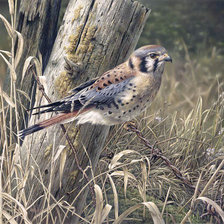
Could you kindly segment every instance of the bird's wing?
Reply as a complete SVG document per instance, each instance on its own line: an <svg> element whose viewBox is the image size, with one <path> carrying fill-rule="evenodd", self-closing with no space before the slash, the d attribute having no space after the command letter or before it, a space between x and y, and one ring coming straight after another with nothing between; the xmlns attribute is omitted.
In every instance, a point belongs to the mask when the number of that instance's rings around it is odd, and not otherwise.
<svg viewBox="0 0 224 224"><path fill-rule="evenodd" d="M128 83L133 79L133 77L129 77L129 78L122 81L118 83L113 83L100 90L96 87L92 89L88 89L88 90L82 92L79 97L79 101L84 105L100 105L104 104L108 105L113 104L116 106L116 104L115 99L117 95L125 91L125 87L126 88Z"/></svg>
<svg viewBox="0 0 224 224"><path fill-rule="evenodd" d="M85 88L92 85L93 84L100 78L98 77L95 78L90 80L89 80L81 84L73 89L70 90L69 93L74 94L76 94Z"/></svg>
<svg viewBox="0 0 224 224"><path fill-rule="evenodd" d="M111 106L109 105L114 104L114 106L117 106L115 100L116 96L124 91L127 85L133 77L129 77L129 78L124 80L121 82L117 83L113 83L98 91L98 87L92 88L87 87L80 92L76 94L73 94L65 98L58 102L51 104L50 105L47 109L40 112L39 113L51 112L55 112L68 113L73 112L79 110L81 111L83 108L95 106L106 105Z"/></svg>
<svg viewBox="0 0 224 224"><path fill-rule="evenodd" d="M133 72L129 72L121 69L122 70L119 75L117 73L119 69L119 65L118 67L106 73L98 79L93 81L89 81L79 86L72 91L74 92L72 95L68 96L61 100L50 104L41 106L36 108L47 108L38 113L55 112L60 112L57 115L49 119L45 120L26 129L22 130L19 134L20 137L23 138L28 135L58 123L62 123L67 120L70 120L80 114L89 110L94 107L97 107L101 105L107 105L109 108L110 104L117 106L115 100L116 96L124 91L128 83L132 80L135 75Z"/></svg>
<svg viewBox="0 0 224 224"><path fill-rule="evenodd" d="M108 104L108 105L112 103L116 105L114 101L114 97L118 94L122 92L125 88L128 82L135 76L135 72L125 69L125 64L121 64L113 69L106 72L99 78L92 79L71 90L72 94L66 97L59 101L54 102L54 103L34 108L32 109L46 108L46 109L33 114L40 114L48 112L56 112L68 113L79 110L84 106L98 105L103 104Z"/></svg>
<svg viewBox="0 0 224 224"><path fill-rule="evenodd" d="M84 89L90 86L95 83L96 80L98 80L98 77L93 79L86 81L88 82L83 83L80 85L71 90L70 91L71 94L61 100L48 104L35 107L28 109L28 111L31 110L44 108L48 108L47 109L33 113L33 115L56 111L69 112L71 111L70 102L69 104L71 97L73 101L78 100L79 95L80 92ZM80 108L81 104L79 104L79 101L76 102L77 109Z"/></svg>

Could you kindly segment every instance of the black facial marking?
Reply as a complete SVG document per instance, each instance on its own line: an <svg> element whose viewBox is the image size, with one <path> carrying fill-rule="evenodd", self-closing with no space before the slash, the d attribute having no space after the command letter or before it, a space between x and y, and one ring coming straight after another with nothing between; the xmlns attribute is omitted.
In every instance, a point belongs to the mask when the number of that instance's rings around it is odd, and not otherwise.
<svg viewBox="0 0 224 224"><path fill-rule="evenodd" d="M118 82L120 80L118 78L114 78L116 79L114 80Z"/></svg>
<svg viewBox="0 0 224 224"><path fill-rule="evenodd" d="M109 79L108 84L112 84L112 83Z"/></svg>
<svg viewBox="0 0 224 224"><path fill-rule="evenodd" d="M114 101L113 103L117 110L118 108L119 110L119 107Z"/></svg>
<svg viewBox="0 0 224 224"><path fill-rule="evenodd" d="M146 62L147 64L146 60L146 57L142 57L144 58L141 58L140 69L141 72L147 73Z"/></svg>
<svg viewBox="0 0 224 224"><path fill-rule="evenodd" d="M102 90L102 88L98 87L98 90Z"/></svg>
<svg viewBox="0 0 224 224"><path fill-rule="evenodd" d="M159 55L155 53L151 53L150 56L153 60L154 59Z"/></svg>
<svg viewBox="0 0 224 224"><path fill-rule="evenodd" d="M107 112L110 114L112 114L112 112L110 111Z"/></svg>
<svg viewBox="0 0 224 224"><path fill-rule="evenodd" d="M153 72L155 72L157 68L159 60L158 62L158 58L157 58L154 63L153 68Z"/></svg>
<svg viewBox="0 0 224 224"><path fill-rule="evenodd" d="M102 83L104 84L102 85L106 87L108 85L106 83Z"/></svg>
<svg viewBox="0 0 224 224"><path fill-rule="evenodd" d="M132 69L134 69L134 67L131 57L129 60L129 67Z"/></svg>

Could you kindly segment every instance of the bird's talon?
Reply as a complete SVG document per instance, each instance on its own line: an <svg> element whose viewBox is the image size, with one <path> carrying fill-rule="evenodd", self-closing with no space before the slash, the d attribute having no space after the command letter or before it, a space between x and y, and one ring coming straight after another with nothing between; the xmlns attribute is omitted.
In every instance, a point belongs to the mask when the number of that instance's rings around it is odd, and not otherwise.
<svg viewBox="0 0 224 224"><path fill-rule="evenodd" d="M123 128L128 131L132 131L133 128L136 128L136 126L135 122L131 121L127 122L126 121L123 125Z"/></svg>

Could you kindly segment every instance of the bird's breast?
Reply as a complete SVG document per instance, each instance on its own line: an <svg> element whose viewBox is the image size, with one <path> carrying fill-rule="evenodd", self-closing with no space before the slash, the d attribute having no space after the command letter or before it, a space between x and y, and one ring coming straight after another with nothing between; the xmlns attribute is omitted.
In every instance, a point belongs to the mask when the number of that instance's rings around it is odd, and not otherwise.
<svg viewBox="0 0 224 224"><path fill-rule="evenodd" d="M160 84L161 81L159 80L154 79L154 77L149 75L142 75L136 77L128 83L127 87L126 87L124 92L118 95L118 99L123 102L123 104L131 106L132 105L138 103L145 103L153 100L153 99L158 91Z"/></svg>

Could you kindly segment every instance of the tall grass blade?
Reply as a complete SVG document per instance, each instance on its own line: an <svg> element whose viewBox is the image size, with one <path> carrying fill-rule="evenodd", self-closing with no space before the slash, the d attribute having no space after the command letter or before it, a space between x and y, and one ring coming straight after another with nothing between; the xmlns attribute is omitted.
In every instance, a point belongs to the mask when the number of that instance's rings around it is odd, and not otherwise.
<svg viewBox="0 0 224 224"><path fill-rule="evenodd" d="M11 52L3 50L0 50L0 53L6 54L10 59L11 56Z"/></svg>
<svg viewBox="0 0 224 224"><path fill-rule="evenodd" d="M124 178L124 193L126 199L127 190L128 180L128 170L126 166L124 168L123 166Z"/></svg>
<svg viewBox="0 0 224 224"><path fill-rule="evenodd" d="M115 184L113 180L109 174L107 175L110 181L112 187L114 198L114 203L115 215L115 219L119 218L118 217L119 207L118 200L118 196Z"/></svg>
<svg viewBox="0 0 224 224"><path fill-rule="evenodd" d="M112 169L119 165L121 164L118 162L119 159L123 157L123 156L131 153L135 154L139 154L135 151L133 150L124 150L114 156L109 165L109 169Z"/></svg>
<svg viewBox="0 0 224 224"><path fill-rule="evenodd" d="M10 201L16 204L18 207L21 213L22 217L23 218L25 223L27 224L31 224L30 220L29 220L27 212L25 207L17 200L10 195L6 193L2 192L3 199Z"/></svg>
<svg viewBox="0 0 224 224"><path fill-rule="evenodd" d="M10 63L1 52L0 55L6 63L10 70L10 74L12 75L12 80L15 81L16 79L16 75L15 71L13 67Z"/></svg>
<svg viewBox="0 0 224 224"><path fill-rule="evenodd" d="M159 210L157 206L152 202L144 202L143 204L147 207L152 217L154 224L165 224L164 219L163 221L162 215Z"/></svg>
<svg viewBox="0 0 224 224"><path fill-rule="evenodd" d="M14 15L15 9L14 4L14 0L8 0L9 10L10 15Z"/></svg>
<svg viewBox="0 0 224 224"><path fill-rule="evenodd" d="M12 27L5 17L1 14L0 13L0 18L3 22L6 29L11 39L12 37L13 39L13 35L14 31Z"/></svg>
<svg viewBox="0 0 224 224"><path fill-rule="evenodd" d="M101 224L102 223L103 223L105 219L106 219L109 214L109 213L111 210L112 206L108 204L106 204L102 212Z"/></svg>
<svg viewBox="0 0 224 224"><path fill-rule="evenodd" d="M3 215L8 222L8 223L13 224L18 224L17 220L16 222L15 219L12 217L14 216L11 216L8 212L4 211L2 211Z"/></svg>
<svg viewBox="0 0 224 224"><path fill-rule="evenodd" d="M103 196L101 188L99 186L95 184L94 187L96 198L96 208L94 218L94 224L101 224L102 215L103 205Z"/></svg>
<svg viewBox="0 0 224 224"><path fill-rule="evenodd" d="M113 223L114 224L121 224L125 219L125 218L133 212L142 207L142 204L137 204L133 206L128 209L119 216Z"/></svg>
<svg viewBox="0 0 224 224"><path fill-rule="evenodd" d="M224 222L224 212L218 204L212 200L206 197L199 197L195 200L201 200L211 205L216 211L220 216L222 218L223 224Z"/></svg>
<svg viewBox="0 0 224 224"><path fill-rule="evenodd" d="M62 183L63 173L65 165L65 164L67 157L67 151L63 148L65 148L65 146L61 146L61 148L59 145L59 151L61 151L60 162L59 170L60 180L60 189L62 185Z"/></svg>
<svg viewBox="0 0 224 224"><path fill-rule="evenodd" d="M23 52L24 40L21 34L21 32L20 34L17 30L16 32L18 39L18 43L15 59L15 68L17 68L17 66L21 58Z"/></svg>
<svg viewBox="0 0 224 224"><path fill-rule="evenodd" d="M21 82L21 86L23 81L23 80L28 69L32 61L34 62L36 70L38 76L41 76L42 74L41 70L42 68L40 63L37 58L33 56L29 56L26 60L24 64L22 73Z"/></svg>
<svg viewBox="0 0 224 224"><path fill-rule="evenodd" d="M15 104L7 94L8 93L5 93L2 89L1 84L0 87L0 93L6 102L13 108L15 107Z"/></svg>

